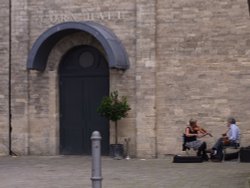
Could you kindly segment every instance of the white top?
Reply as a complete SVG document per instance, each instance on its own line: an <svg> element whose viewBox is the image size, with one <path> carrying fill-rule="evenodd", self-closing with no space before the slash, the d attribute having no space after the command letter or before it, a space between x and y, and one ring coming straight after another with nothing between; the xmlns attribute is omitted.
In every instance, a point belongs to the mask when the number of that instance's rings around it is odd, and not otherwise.
<svg viewBox="0 0 250 188"><path fill-rule="evenodd" d="M240 137L240 132L239 127L235 124L231 124L228 132L227 135L229 138L229 140L234 141L238 143L239 143Z"/></svg>

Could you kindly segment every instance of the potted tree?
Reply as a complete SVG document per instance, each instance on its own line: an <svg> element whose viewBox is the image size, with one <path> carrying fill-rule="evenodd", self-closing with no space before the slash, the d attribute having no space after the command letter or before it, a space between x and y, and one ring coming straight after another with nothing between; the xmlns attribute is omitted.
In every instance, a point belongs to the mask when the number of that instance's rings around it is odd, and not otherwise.
<svg viewBox="0 0 250 188"><path fill-rule="evenodd" d="M114 122L115 128L115 144L111 144L110 147L110 155L115 158L119 158L118 159L123 157L123 146L122 144L118 144L118 121L122 119L123 118L127 117L129 109L130 110L131 109L127 101L127 98L124 96L119 97L118 92L119 91L112 91L109 96L105 96L102 100L100 105L97 110L98 113L102 116Z"/></svg>

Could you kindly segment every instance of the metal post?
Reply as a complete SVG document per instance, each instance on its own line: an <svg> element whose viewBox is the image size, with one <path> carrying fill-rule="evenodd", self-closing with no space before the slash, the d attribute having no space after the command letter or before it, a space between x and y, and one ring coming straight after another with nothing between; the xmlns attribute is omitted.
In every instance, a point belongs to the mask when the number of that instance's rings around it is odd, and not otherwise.
<svg viewBox="0 0 250 188"><path fill-rule="evenodd" d="M91 176L92 184L92 188L100 188L102 187L101 182L103 178L102 179L101 168L101 136L99 132L98 131L94 131L92 134L91 138L92 142L92 178Z"/></svg>
<svg viewBox="0 0 250 188"><path fill-rule="evenodd" d="M126 146L126 159L129 160L130 159L129 152L129 146L130 138L125 138Z"/></svg>

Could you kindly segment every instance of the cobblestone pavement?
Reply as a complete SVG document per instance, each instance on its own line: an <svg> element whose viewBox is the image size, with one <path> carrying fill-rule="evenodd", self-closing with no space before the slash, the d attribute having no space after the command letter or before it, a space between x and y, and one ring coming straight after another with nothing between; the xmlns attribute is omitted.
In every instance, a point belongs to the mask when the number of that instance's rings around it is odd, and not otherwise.
<svg viewBox="0 0 250 188"><path fill-rule="evenodd" d="M208 162L200 163L172 163L172 157L170 156L163 159L146 159L116 160L106 157L102 157L102 174L103 178L102 185L103 188L248 188L248 179L250 176L250 163L240 163L236 161L231 161L219 163ZM23 157L0 157L0 188L91 188L91 157L87 156L27 156Z"/></svg>

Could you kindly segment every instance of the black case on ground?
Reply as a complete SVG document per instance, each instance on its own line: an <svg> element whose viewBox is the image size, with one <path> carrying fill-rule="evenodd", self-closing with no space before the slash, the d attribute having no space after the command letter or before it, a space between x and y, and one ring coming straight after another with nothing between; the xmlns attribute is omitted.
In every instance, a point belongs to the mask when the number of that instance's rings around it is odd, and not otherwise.
<svg viewBox="0 0 250 188"><path fill-rule="evenodd" d="M173 159L173 163L199 163L203 162L202 157L198 156L187 156L175 155Z"/></svg>
<svg viewBox="0 0 250 188"><path fill-rule="evenodd" d="M231 160L238 159L239 152L235 152L233 153L229 153L225 154L224 158L227 162L227 160Z"/></svg>
<svg viewBox="0 0 250 188"><path fill-rule="evenodd" d="M246 147L244 147L240 148L240 162L250 162L250 146Z"/></svg>

